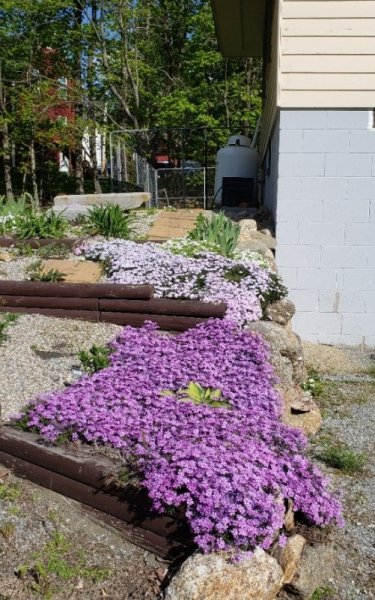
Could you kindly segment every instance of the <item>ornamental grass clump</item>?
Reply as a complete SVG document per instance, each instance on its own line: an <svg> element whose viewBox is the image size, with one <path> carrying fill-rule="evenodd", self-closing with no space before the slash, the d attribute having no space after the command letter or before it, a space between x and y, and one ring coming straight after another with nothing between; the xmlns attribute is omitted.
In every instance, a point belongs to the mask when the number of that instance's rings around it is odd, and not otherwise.
<svg viewBox="0 0 375 600"><path fill-rule="evenodd" d="M122 451L124 462L137 470L140 483L148 492L155 510L161 513L175 509L183 509L196 543L205 552L220 550L251 550L257 546L268 549L283 526L286 499L293 500L294 509L312 523L323 525L340 520L340 503L331 496L327 480L304 454L306 440L302 433L281 423L281 400L274 388L274 374L269 362L269 352L261 337L241 330L231 321L213 319L175 337L160 334L155 324L149 323L140 329L125 327L114 343L109 367L91 375L86 375L66 389L40 396L15 421L22 426L37 432L51 443L67 434L73 439L88 443L107 444Z"/></svg>
<svg viewBox="0 0 375 600"><path fill-rule="evenodd" d="M224 302L228 305L226 317L242 325L261 318L265 300L272 286L272 300L276 298L278 288L280 292L279 299L287 293L279 278L276 283L272 272L252 259L233 259L211 252L202 252L196 258L170 253L158 244L148 243L140 245L133 242L118 240L105 242L87 242L76 252L84 254L86 258L105 262L111 283L149 284L154 287L156 297L198 300L217 303ZM231 277L232 269L237 269L235 278Z"/></svg>

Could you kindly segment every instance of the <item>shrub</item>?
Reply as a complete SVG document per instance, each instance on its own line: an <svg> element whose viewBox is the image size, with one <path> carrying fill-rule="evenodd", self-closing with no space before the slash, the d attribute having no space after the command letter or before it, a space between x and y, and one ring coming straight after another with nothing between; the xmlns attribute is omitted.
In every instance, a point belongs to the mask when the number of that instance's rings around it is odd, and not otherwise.
<svg viewBox="0 0 375 600"><path fill-rule="evenodd" d="M119 238L128 239L132 233L132 229L131 224L133 223L134 219L133 215L124 210L120 206L113 204L108 204L106 205L96 206L89 210L88 217L88 228L92 233L102 235L108 238Z"/></svg>

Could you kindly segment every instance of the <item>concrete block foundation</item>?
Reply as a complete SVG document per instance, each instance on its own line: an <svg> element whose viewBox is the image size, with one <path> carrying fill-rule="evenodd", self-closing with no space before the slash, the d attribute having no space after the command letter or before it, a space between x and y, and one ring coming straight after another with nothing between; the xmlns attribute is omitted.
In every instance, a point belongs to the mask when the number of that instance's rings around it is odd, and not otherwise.
<svg viewBox="0 0 375 600"><path fill-rule="evenodd" d="M294 330L305 339L326 344L375 345L375 133L372 110L313 110L281 109L270 144L270 152L265 158L266 172L264 194L265 205L273 212L278 242L276 257L280 272L290 291L290 297L296 304L297 313L293 321Z"/></svg>

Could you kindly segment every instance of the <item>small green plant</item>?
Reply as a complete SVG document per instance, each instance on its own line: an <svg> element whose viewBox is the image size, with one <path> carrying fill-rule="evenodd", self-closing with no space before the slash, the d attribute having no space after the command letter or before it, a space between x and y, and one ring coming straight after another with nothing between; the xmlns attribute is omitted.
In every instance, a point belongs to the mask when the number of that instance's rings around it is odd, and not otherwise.
<svg viewBox="0 0 375 600"><path fill-rule="evenodd" d="M224 278L231 282L238 283L250 274L250 271L244 267L240 265L237 265L226 271L225 275L224 273Z"/></svg>
<svg viewBox="0 0 375 600"><path fill-rule="evenodd" d="M109 357L112 351L111 347L96 345L95 344L88 350L80 350L78 356L83 368L87 373L91 374L109 366L110 365L110 361Z"/></svg>
<svg viewBox="0 0 375 600"><path fill-rule="evenodd" d="M96 206L89 210L88 217L88 228L91 233L103 235L107 238L119 238L128 239L132 233L132 224L134 220L134 216L124 210L120 206L113 204Z"/></svg>
<svg viewBox="0 0 375 600"><path fill-rule="evenodd" d="M274 273L270 273L270 277L267 292L264 293L262 297L261 304L263 311L270 304L284 298L288 295L288 290L283 284L281 279L278 275Z"/></svg>
<svg viewBox="0 0 375 600"><path fill-rule="evenodd" d="M237 244L240 231L239 225L235 223L225 216L221 211L219 214L213 214L211 220L210 220L202 214L199 214L196 220L195 228L188 234L188 238L193 240L209 242L219 247L222 254L229 257L233 255Z"/></svg>
<svg viewBox="0 0 375 600"><path fill-rule="evenodd" d="M107 578L110 572L109 569L93 566L88 566L85 554L83 550L77 550L71 542L57 529L56 529L48 542L43 549L33 555L33 560L32 564L25 564L18 566L16 572L19 578L23 579L27 578L31 579L31 590L44 599L52 599L57 591L57 579L62 583L74 582L79 579L85 579L93 581L95 583Z"/></svg>
<svg viewBox="0 0 375 600"><path fill-rule="evenodd" d="M3 537L7 541L11 538L15 531L15 524L9 521L6 521L0 525L0 533Z"/></svg>
<svg viewBox="0 0 375 600"><path fill-rule="evenodd" d="M43 268L42 261L40 260L31 264L27 269L28 277L30 281L50 282L55 283L63 280L66 275L67 274L63 273L56 269L50 269L46 271Z"/></svg>
<svg viewBox="0 0 375 600"><path fill-rule="evenodd" d="M19 498L21 494L21 491L18 485L11 483L0 483L0 500L3 501L13 502Z"/></svg>
<svg viewBox="0 0 375 600"><path fill-rule="evenodd" d="M18 237L22 239L39 238L60 238L64 236L67 228L67 221L62 217L62 213L56 215L53 211L41 212L32 210L16 219L16 232Z"/></svg>
<svg viewBox="0 0 375 600"><path fill-rule="evenodd" d="M340 470L348 474L354 474L362 471L366 462L366 457L362 454L351 450L346 444L339 442L326 441L317 453L317 457L330 467Z"/></svg>
<svg viewBox="0 0 375 600"><path fill-rule="evenodd" d="M66 258L69 254L69 249L67 246L60 244L52 244L42 247L38 250L38 254L41 259Z"/></svg>
<svg viewBox="0 0 375 600"><path fill-rule="evenodd" d="M28 257L33 256L34 252L34 250L30 244L26 243L20 243L22 244L17 244L14 248L13 253L20 257Z"/></svg>
<svg viewBox="0 0 375 600"><path fill-rule="evenodd" d="M320 397L324 392L326 387L326 383L322 378L317 371L311 369L308 373L308 379L301 384L301 388L306 392L308 392L311 396L316 397Z"/></svg>
<svg viewBox="0 0 375 600"><path fill-rule="evenodd" d="M15 323L19 317L19 315L12 313L3 313L0 319L0 343L6 341L7 337L7 333L6 332L9 326Z"/></svg>
<svg viewBox="0 0 375 600"><path fill-rule="evenodd" d="M315 590L311 598L311 600L332 600L335 596L335 590L332 586L328 585L329 586L320 587Z"/></svg>
<svg viewBox="0 0 375 600"><path fill-rule="evenodd" d="M205 404L206 405L217 408L231 408L230 404L222 398L222 393L220 389L206 388L202 387L198 382L189 382L187 388L182 388L175 392L167 389L162 391L160 395L167 396L173 396L182 402L192 402L199 405Z"/></svg>

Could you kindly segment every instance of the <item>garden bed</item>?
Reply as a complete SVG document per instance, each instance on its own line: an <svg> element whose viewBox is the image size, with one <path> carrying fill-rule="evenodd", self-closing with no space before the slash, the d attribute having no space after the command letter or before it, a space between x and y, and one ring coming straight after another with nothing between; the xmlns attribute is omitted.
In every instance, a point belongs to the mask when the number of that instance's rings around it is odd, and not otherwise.
<svg viewBox="0 0 375 600"><path fill-rule="evenodd" d="M111 522L120 527L131 541L165 558L172 559L185 555L194 548L186 521L182 518L161 516L152 511L151 502L144 490L131 486L121 487L112 482L116 475L116 463L102 456L90 458L76 447L73 452L67 447L42 445L37 435L16 430L8 426L0 426L0 462L5 466L12 469L15 474L56 492L60 493L115 518Z"/></svg>

